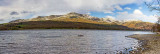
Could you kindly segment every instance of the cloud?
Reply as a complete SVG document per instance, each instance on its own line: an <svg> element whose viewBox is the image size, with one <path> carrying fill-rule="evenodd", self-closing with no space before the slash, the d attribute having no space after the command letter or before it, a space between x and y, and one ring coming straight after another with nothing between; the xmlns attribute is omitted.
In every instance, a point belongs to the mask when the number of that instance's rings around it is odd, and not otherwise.
<svg viewBox="0 0 160 54"><path fill-rule="evenodd" d="M0 19L0 21L3 21L5 19Z"/></svg>
<svg viewBox="0 0 160 54"><path fill-rule="evenodd" d="M119 10L124 10L119 6L115 6L116 9Z"/></svg>
<svg viewBox="0 0 160 54"><path fill-rule="evenodd" d="M19 15L19 13L14 11L9 14L11 15Z"/></svg>
<svg viewBox="0 0 160 54"><path fill-rule="evenodd" d="M138 15L143 15L143 14L140 10L136 9L137 10L134 10L133 14L138 14L136 15L140 14Z"/></svg>
<svg viewBox="0 0 160 54"><path fill-rule="evenodd" d="M130 14L127 12L118 12L118 15L116 17L117 19L122 20L140 20L148 22L153 22L154 24L157 20L157 18L156 17L151 15L151 16L144 15L139 9L137 9L133 11L134 12Z"/></svg>
<svg viewBox="0 0 160 54"><path fill-rule="evenodd" d="M123 8L127 10L131 10L131 8L127 7Z"/></svg>
<svg viewBox="0 0 160 54"><path fill-rule="evenodd" d="M92 11L99 12L109 13L113 13L113 11L117 10L121 10L123 9L119 6L133 3L140 3L136 1L140 1L138 0L0 0L0 14L1 18L0 19L4 19L5 23L6 22L10 21L16 18L22 18L22 19L26 18L30 18L39 16L43 16L55 14L57 15L61 14L65 14L69 12L70 12L87 13ZM18 14L11 14L13 11L17 13L20 13ZM143 2L142 0L141 2Z"/></svg>
<svg viewBox="0 0 160 54"><path fill-rule="evenodd" d="M107 16L104 18L111 18L115 19L115 17L111 16Z"/></svg>

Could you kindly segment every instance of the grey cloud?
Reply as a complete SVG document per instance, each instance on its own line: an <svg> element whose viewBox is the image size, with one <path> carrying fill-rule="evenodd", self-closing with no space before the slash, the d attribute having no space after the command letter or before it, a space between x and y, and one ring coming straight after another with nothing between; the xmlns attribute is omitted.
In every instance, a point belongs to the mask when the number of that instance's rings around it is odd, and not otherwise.
<svg viewBox="0 0 160 54"><path fill-rule="evenodd" d="M14 11L9 14L11 15L19 15L19 13Z"/></svg>
<svg viewBox="0 0 160 54"><path fill-rule="evenodd" d="M21 17L10 17L13 19L19 19Z"/></svg>
<svg viewBox="0 0 160 54"><path fill-rule="evenodd" d="M4 21L4 19L0 19L0 21Z"/></svg>
<svg viewBox="0 0 160 54"><path fill-rule="evenodd" d="M11 5L14 0L0 0L0 6L6 6Z"/></svg>
<svg viewBox="0 0 160 54"><path fill-rule="evenodd" d="M4 19L9 19L13 17L16 17L25 18L29 16L30 17L44 16L46 15L61 14L65 14L69 12L70 12L87 13L93 11L98 12L111 13L115 10L120 9L118 10L122 10L121 7L117 7L120 5L124 5L133 3L137 3L135 2L140 0L0 0L0 16ZM116 7L113 6L118 6ZM17 11L15 12L12 11Z"/></svg>
<svg viewBox="0 0 160 54"><path fill-rule="evenodd" d="M32 11L23 11L20 13L24 14L31 13L35 13Z"/></svg>

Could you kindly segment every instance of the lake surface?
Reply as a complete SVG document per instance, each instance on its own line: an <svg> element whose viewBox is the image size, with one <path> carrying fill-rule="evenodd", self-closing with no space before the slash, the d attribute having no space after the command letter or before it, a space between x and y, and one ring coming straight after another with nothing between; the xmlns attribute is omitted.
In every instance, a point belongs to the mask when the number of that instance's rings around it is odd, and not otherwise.
<svg viewBox="0 0 160 54"><path fill-rule="evenodd" d="M126 36L134 34L152 34L151 32L137 31L129 31L111 30L78 30L60 29L53 29L49 30L20 30L4 31L0 31L0 54L105 54L103 53L112 54L116 54L114 53L118 50L119 51L124 50L124 48L128 48L132 47L137 46L139 45L137 40L130 38L124 37Z"/></svg>

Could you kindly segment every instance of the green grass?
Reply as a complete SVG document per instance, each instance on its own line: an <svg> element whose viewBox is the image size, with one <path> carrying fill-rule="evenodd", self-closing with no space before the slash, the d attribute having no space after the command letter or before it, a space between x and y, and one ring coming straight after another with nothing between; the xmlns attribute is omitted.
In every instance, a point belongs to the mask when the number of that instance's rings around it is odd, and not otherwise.
<svg viewBox="0 0 160 54"><path fill-rule="evenodd" d="M155 36L160 36L160 34L155 34Z"/></svg>
<svg viewBox="0 0 160 54"><path fill-rule="evenodd" d="M6 25L0 25L0 30L16 30L31 29L92 29L107 30L129 30L129 28L125 26L117 25L103 24L90 23L78 22L73 22L59 21L30 21L28 22L15 23L11 23Z"/></svg>

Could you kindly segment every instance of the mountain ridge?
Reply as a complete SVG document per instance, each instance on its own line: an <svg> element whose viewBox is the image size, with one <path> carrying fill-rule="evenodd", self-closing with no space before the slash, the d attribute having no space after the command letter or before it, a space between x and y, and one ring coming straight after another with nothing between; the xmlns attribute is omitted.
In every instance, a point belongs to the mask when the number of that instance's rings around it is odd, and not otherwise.
<svg viewBox="0 0 160 54"><path fill-rule="evenodd" d="M27 19L19 19L11 21L8 23L14 24L28 22L39 21L37 22L44 21L51 21L58 22L56 21L67 22L72 22L79 23L77 22L85 23L98 24L96 25L100 24L111 25L109 26L116 25L125 26L131 29L146 30L151 30L153 25L155 25L153 23L145 22L138 20L122 21L124 20L119 21L115 19L111 18L100 18L91 16L87 14L81 14L73 12L63 15L57 15L43 16L39 16L35 18Z"/></svg>

